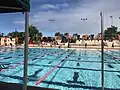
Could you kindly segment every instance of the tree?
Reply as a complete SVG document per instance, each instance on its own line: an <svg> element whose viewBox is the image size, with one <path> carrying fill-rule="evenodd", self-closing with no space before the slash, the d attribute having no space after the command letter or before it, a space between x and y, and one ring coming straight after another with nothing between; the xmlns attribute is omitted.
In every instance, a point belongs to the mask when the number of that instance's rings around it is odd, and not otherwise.
<svg viewBox="0 0 120 90"><path fill-rule="evenodd" d="M49 42L53 41L53 38L51 37L47 37L47 41Z"/></svg>
<svg viewBox="0 0 120 90"><path fill-rule="evenodd" d="M73 36L74 39L77 39L78 34L76 33L74 33Z"/></svg>
<svg viewBox="0 0 120 90"><path fill-rule="evenodd" d="M66 37L62 34L61 35L63 44L64 43L66 43L68 41Z"/></svg>
<svg viewBox="0 0 120 90"><path fill-rule="evenodd" d="M42 35L41 31L40 33L39 31L35 26L31 25L29 27L29 33L30 41L33 41L38 42L40 38ZM23 44L24 40L24 32L19 32L15 30L15 31L8 33L7 37L8 36L13 38L18 37L18 42L16 43L21 44Z"/></svg>
<svg viewBox="0 0 120 90"><path fill-rule="evenodd" d="M117 34L120 34L120 31L118 31Z"/></svg>
<svg viewBox="0 0 120 90"><path fill-rule="evenodd" d="M56 32L55 35L56 36L60 36L61 35L60 32Z"/></svg>
<svg viewBox="0 0 120 90"><path fill-rule="evenodd" d="M35 26L31 25L29 27L29 33L30 41L35 41L36 44L40 39L40 38L42 35L41 31L40 33L39 31Z"/></svg>
<svg viewBox="0 0 120 90"><path fill-rule="evenodd" d="M79 35L76 33L74 33L73 36L74 41L76 42L76 40L80 40L80 35Z"/></svg>
<svg viewBox="0 0 120 90"><path fill-rule="evenodd" d="M77 39L80 40L80 35L77 35Z"/></svg>
<svg viewBox="0 0 120 90"><path fill-rule="evenodd" d="M12 31L14 32L10 32L6 35L11 38L16 38L17 36L18 40L18 42L16 39L16 43L15 41L16 45L21 44L23 44L24 40L24 32Z"/></svg>
<svg viewBox="0 0 120 90"><path fill-rule="evenodd" d="M65 35L66 37L70 34L68 33L64 33L64 37Z"/></svg>
<svg viewBox="0 0 120 90"><path fill-rule="evenodd" d="M1 42L1 37L5 36L3 35L5 34L0 32L0 40Z"/></svg>
<svg viewBox="0 0 120 90"><path fill-rule="evenodd" d="M17 38L18 36L18 44L23 44L24 40L24 32L19 32Z"/></svg>
<svg viewBox="0 0 120 90"><path fill-rule="evenodd" d="M40 32L39 31L39 36L42 37L42 33Z"/></svg>
<svg viewBox="0 0 120 90"><path fill-rule="evenodd" d="M4 35L5 34L0 32L0 37L3 37Z"/></svg>
<svg viewBox="0 0 120 90"><path fill-rule="evenodd" d="M18 41L16 41L16 45L19 44L23 44L24 40L24 32L13 31L13 32L8 33L7 36L13 38L14 38L18 37Z"/></svg>
<svg viewBox="0 0 120 90"><path fill-rule="evenodd" d="M94 34L91 34L90 37L91 40L95 39L94 38Z"/></svg>
<svg viewBox="0 0 120 90"><path fill-rule="evenodd" d="M108 39L112 40L112 39L116 38L117 34L117 30L118 28L114 26L110 26L112 27L108 27L107 30L104 31L104 39Z"/></svg>
<svg viewBox="0 0 120 90"><path fill-rule="evenodd" d="M7 36L9 37L16 38L14 37L18 36L19 32L10 32L10 34L9 32Z"/></svg>
<svg viewBox="0 0 120 90"><path fill-rule="evenodd" d="M64 33L64 41L66 42L70 42L69 37L68 38L69 34L70 33Z"/></svg>
<svg viewBox="0 0 120 90"><path fill-rule="evenodd" d="M72 42L75 43L78 37L79 37L77 33L74 33L73 35Z"/></svg>

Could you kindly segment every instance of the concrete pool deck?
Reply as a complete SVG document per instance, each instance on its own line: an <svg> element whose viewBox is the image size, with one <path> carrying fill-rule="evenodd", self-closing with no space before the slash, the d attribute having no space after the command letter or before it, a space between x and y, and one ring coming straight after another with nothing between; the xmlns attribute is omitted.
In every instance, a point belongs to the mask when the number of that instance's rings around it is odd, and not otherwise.
<svg viewBox="0 0 120 90"><path fill-rule="evenodd" d="M92 50L101 49L101 46L87 46L85 49L85 46L70 46L69 50L70 49L81 49L85 50L83 49ZM43 46L33 45L35 46L29 46L29 48L59 48L58 46L54 47L56 46L54 46L51 47L47 45ZM120 50L120 47L110 47L104 46L104 51L105 49L116 50ZM25 47L22 45L20 46L16 46L18 47L13 46L12 48L23 48ZM61 47L60 48L62 49L67 49L67 47L63 47L65 46ZM10 46L3 46L1 47L6 47L11 48Z"/></svg>

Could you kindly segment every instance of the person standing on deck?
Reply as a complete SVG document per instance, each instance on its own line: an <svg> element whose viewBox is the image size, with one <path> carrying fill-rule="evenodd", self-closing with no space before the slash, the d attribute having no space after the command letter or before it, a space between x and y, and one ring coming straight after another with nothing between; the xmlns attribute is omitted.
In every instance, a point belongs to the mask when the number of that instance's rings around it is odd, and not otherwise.
<svg viewBox="0 0 120 90"><path fill-rule="evenodd" d="M114 49L114 43L113 41L112 46Z"/></svg>
<svg viewBox="0 0 120 90"><path fill-rule="evenodd" d="M85 43L85 49L87 47L87 43Z"/></svg>

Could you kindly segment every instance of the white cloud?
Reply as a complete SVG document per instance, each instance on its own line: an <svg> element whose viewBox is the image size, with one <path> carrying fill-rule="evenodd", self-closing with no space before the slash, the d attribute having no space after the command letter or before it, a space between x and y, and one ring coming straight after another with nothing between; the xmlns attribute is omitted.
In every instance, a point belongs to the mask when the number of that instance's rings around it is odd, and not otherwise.
<svg viewBox="0 0 120 90"><path fill-rule="evenodd" d="M69 7L69 4L68 3L64 3L62 4L56 4L56 6L61 7Z"/></svg>
<svg viewBox="0 0 120 90"><path fill-rule="evenodd" d="M104 28L107 28L111 23L109 16L113 15L114 19L114 25L119 26L120 26L119 24L120 20L118 18L120 14L120 8L119 3L120 1L118 0L96 0L95 2L87 3L87 4L85 3L81 5L74 8L64 9L61 11L60 12L52 11L44 12L46 11L40 11L34 14L30 19L30 23L35 25L42 30L46 30L50 32L50 31L54 32L61 31L59 32L64 32L75 33L76 32L80 34L87 33L96 33L100 32L100 12L103 11L104 13ZM68 6L65 2L64 4L50 5L52 4L43 5L42 8L57 8L61 6L68 7L69 5ZM81 21L81 18L88 18L88 20L84 22L85 21ZM23 21L15 21L15 23L22 23L23 25ZM56 21L54 22L50 22L49 19L52 19Z"/></svg>
<svg viewBox="0 0 120 90"><path fill-rule="evenodd" d="M43 9L55 9L60 7L57 7L51 4L43 4L45 5L41 5L40 8Z"/></svg>
<svg viewBox="0 0 120 90"><path fill-rule="evenodd" d="M18 21L13 21L14 24L24 24L24 20L16 20Z"/></svg>
<svg viewBox="0 0 120 90"><path fill-rule="evenodd" d="M62 8L60 7L65 8L69 6L69 4L65 3L61 4L44 4L40 6L40 9L46 9L44 10L51 9L58 9Z"/></svg>

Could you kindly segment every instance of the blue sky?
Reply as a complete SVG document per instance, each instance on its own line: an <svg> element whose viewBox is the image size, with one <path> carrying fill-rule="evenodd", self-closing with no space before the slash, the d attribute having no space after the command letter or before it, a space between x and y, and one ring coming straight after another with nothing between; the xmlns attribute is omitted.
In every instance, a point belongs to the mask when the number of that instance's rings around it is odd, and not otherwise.
<svg viewBox="0 0 120 90"><path fill-rule="evenodd" d="M120 4L119 6L120 0L31 0L31 5L30 20L30 24L32 24L36 26L43 34L45 36L49 36L54 35L54 32L60 32L62 33L67 32L72 34L73 33L84 34L88 33L90 34L94 33L95 34L99 32L100 32L100 19L99 14L101 11L104 12L104 28L107 28L111 23L111 19L108 17L112 15L113 17L114 25L120 27L119 23L120 21L118 18L120 17ZM0 21L1 19L0 26L0 32L4 32L6 34L15 30L16 29L19 31L24 31L24 15L21 13L14 13L10 14L0 14ZM88 20L86 21L81 21L81 18L88 18ZM55 21L50 21L48 20L53 20Z"/></svg>

